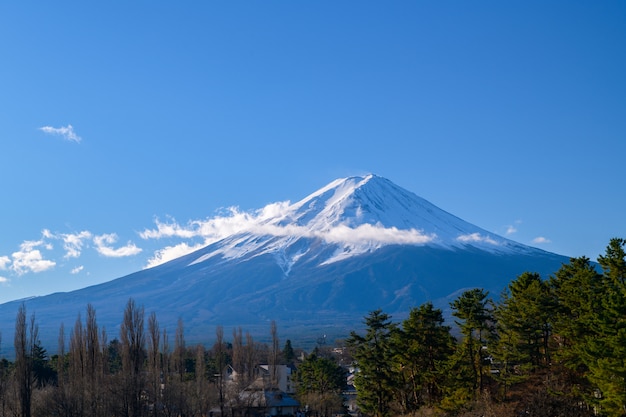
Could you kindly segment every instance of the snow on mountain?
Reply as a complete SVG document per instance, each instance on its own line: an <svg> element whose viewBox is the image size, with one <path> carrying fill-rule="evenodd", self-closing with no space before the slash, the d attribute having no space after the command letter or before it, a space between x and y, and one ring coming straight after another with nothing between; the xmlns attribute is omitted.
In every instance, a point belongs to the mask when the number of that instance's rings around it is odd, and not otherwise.
<svg viewBox="0 0 626 417"><path fill-rule="evenodd" d="M319 259L319 265L325 265L375 251L387 245L403 245L432 246L450 249L472 247L495 253L508 253L512 251L527 251L526 247L470 224L442 210L420 197L399 187L387 179L371 175L338 179L294 204L284 203L271 204L258 212L246 229L224 239L215 251L204 253L190 263L195 264L219 255L226 259L234 259L271 253L275 255L278 263L286 275L308 249L302 248L288 257L288 248L304 239L318 239L333 247L333 251L323 259Z"/></svg>

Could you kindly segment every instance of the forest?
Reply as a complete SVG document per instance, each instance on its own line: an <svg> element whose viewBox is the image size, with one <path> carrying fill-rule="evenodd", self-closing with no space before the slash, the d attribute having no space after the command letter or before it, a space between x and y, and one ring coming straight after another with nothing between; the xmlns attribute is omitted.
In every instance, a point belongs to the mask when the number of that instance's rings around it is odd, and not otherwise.
<svg viewBox="0 0 626 417"><path fill-rule="evenodd" d="M370 312L364 319L364 329L328 347L322 342L309 354L293 346L288 339L281 349L276 323L272 322L267 343L260 343L238 328L227 341L222 326L217 326L213 346L185 344L184 325L180 320L173 337L161 328L154 312L146 318L143 308L130 299L125 308L119 334L111 339L98 325L95 310L88 304L84 318L79 315L72 329L59 328L58 351L51 355L39 341L37 319L22 306L15 317L14 359L0 358L0 415L17 417L76 416L245 416L270 415L270 411L251 404L244 394L261 379L260 389L278 391L278 381L274 370L280 365L292 370L299 416L363 415L376 417L399 416L626 416L626 240L614 238L596 263L585 257L573 258L548 278L528 271L513 279L502 293L494 296L479 288L465 291L449 304L455 323L445 323L443 311L429 302L413 308L407 318L399 323L381 309ZM356 408L346 408L346 396L356 390ZM269 378L261 378L263 363L270 372ZM294 414L280 409L271 415Z"/></svg>

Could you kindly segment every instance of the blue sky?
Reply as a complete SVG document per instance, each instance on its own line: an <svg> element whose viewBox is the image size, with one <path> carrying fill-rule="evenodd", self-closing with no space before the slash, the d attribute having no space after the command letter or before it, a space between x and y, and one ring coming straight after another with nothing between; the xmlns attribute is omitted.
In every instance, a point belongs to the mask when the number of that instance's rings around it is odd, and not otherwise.
<svg viewBox="0 0 626 417"><path fill-rule="evenodd" d="M386 178L473 224L517 241L568 256L598 257L612 237L626 237L624 158L626 154L626 2L530 1L371 2L367 1L317 2L259 1L237 2L59 2L3 2L0 6L0 173L2 188L0 224L0 302L87 286L128 274L149 265L164 248L192 248L203 243L200 226L230 224L246 212L279 201L296 201L337 178L371 172ZM225 208L239 207L234 215Z"/></svg>

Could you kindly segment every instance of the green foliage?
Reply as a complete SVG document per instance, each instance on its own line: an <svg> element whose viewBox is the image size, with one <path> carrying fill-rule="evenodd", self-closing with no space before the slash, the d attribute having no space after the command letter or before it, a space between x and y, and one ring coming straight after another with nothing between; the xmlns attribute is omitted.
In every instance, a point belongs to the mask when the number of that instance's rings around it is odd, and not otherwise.
<svg viewBox="0 0 626 417"><path fill-rule="evenodd" d="M508 388L512 384L520 382L540 368L548 367L551 361L550 340L552 333L552 321L556 308L556 301L547 282L542 280L538 273L525 272L510 283L507 289L503 293L495 313L499 338L497 345L491 350L498 360L498 369L497 378L502 386L502 395L506 396Z"/></svg>
<svg viewBox="0 0 626 417"><path fill-rule="evenodd" d="M365 336L361 336L353 332L347 342L348 346L354 348L354 358L357 364L358 371L355 377L355 385L358 396L357 403L364 413L377 417L387 417L390 413L390 405L393 398L395 377L389 365L392 361L393 356L391 339L395 326L391 321L389 316L379 309L372 312L365 318L366 332Z"/></svg>
<svg viewBox="0 0 626 417"><path fill-rule="evenodd" d="M42 387L50 384L54 384L56 380L56 372L54 368L50 363L46 349L42 347L39 341L33 346L33 374L37 387Z"/></svg>
<svg viewBox="0 0 626 417"><path fill-rule="evenodd" d="M284 361L288 364L292 364L294 362L295 358L295 354L294 350L292 346L291 340L287 339L284 346L282 353Z"/></svg>
<svg viewBox="0 0 626 417"><path fill-rule="evenodd" d="M332 411L337 412L341 410L342 402L341 391L346 382L346 375L345 370L332 359L318 356L315 354L310 354L298 367L296 375L298 397L302 403L308 405L311 412L319 413L322 415L327 415Z"/></svg>
<svg viewBox="0 0 626 417"><path fill-rule="evenodd" d="M459 355L455 359L456 366L459 370L459 375L468 375L467 380L461 382L470 384L476 394L482 392L486 385L486 380L489 376L490 358L488 347L496 341L495 322L492 299L488 298L488 292L482 289L473 289L464 292L455 300L451 304L453 315L461 320L456 322L464 336L458 351Z"/></svg>
<svg viewBox="0 0 626 417"><path fill-rule="evenodd" d="M450 326L443 326L444 318L440 309L435 309L432 303L429 302L411 310L409 316L402 324L402 328L393 333L394 354L392 366L398 377L396 384L398 402L402 405L402 412L407 413L418 410L422 405L431 405L440 400L442 387L445 377L444 366L454 351L454 338L450 335Z"/></svg>
<svg viewBox="0 0 626 417"><path fill-rule="evenodd" d="M600 256L598 260L603 270L604 296L602 300L601 308L596 310L597 317L596 321L598 337L589 340L588 353L588 364L590 371L590 378L597 386L601 393L600 404L603 410L613 415L626 415L626 255L624 251L625 239L612 239L604 256ZM594 362L590 357L596 358Z"/></svg>
<svg viewBox="0 0 626 417"><path fill-rule="evenodd" d="M560 346L558 353L558 359L575 372L584 383L582 394L588 403L595 404L604 414L619 416L626 414L626 255L623 248L626 243L625 239L611 239L605 255L599 257L598 261L603 271L601 275L586 257L571 259L570 265L564 265L556 274L552 284L559 303L555 323L555 332L559 338Z"/></svg>
<svg viewBox="0 0 626 417"><path fill-rule="evenodd" d="M314 354L312 354L303 361L298 367L297 373L298 391L299 394L316 393L322 394L329 393L339 393L345 384L345 370L333 360L329 358L319 357Z"/></svg>

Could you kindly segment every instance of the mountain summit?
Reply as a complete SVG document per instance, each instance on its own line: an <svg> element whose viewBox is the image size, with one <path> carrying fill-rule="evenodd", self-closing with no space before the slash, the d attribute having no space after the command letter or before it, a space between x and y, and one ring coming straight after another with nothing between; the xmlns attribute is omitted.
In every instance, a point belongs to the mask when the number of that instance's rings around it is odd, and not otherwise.
<svg viewBox="0 0 626 417"><path fill-rule="evenodd" d="M317 250L315 258L320 266L372 252L389 245L403 245L426 246L450 249L474 248L486 251L504 253L527 252L531 249L472 225L438 208L429 202L383 178L371 175L338 179L294 204L282 203L268 205L260 212L254 224L245 231L234 234L220 242L219 248L210 247L208 253L204 253L194 262L201 262L218 254L226 259L250 258L264 254L275 254L278 264L287 272L299 261L303 262Z"/></svg>
<svg viewBox="0 0 626 417"><path fill-rule="evenodd" d="M282 334L292 339L315 340L322 334L341 337L360 327L362 318L372 310L381 308L396 319L404 318L411 308L429 300L446 310L450 300L467 288L480 287L490 290L495 297L515 277L525 271L538 272L545 276L556 271L567 258L511 241L466 222L384 178L369 175L336 180L295 203L275 203L255 212L243 228L197 251L158 266L101 284L68 293L58 293L26 301L27 309L39 317L42 342L54 345L61 323L69 327L90 302L95 307L99 324L107 328L112 338L116 337L125 304L131 297L149 313L155 311L162 327L174 329L179 318L183 319L187 339L193 342L209 342L218 324L227 329L241 327L256 336L267 336L270 321L275 319ZM18 302L0 304L0 332L11 332Z"/></svg>

